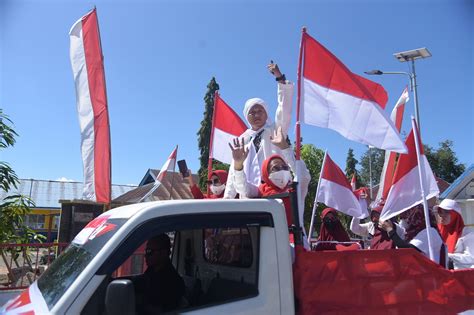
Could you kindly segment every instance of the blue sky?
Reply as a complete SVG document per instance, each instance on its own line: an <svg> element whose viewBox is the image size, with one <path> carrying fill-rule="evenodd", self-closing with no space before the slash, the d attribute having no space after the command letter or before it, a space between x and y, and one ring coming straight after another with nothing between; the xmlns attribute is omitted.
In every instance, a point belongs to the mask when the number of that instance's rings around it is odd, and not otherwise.
<svg viewBox="0 0 474 315"><path fill-rule="evenodd" d="M83 180L79 128L75 105L75 93L69 57L69 30L75 21L96 5L98 12L105 66L112 142L112 179L116 184L137 184L148 168L160 168L174 147L179 144L178 159L186 159L193 172L198 169L197 133L203 115L206 86L213 75L221 86L221 96L240 114L246 99L257 96L265 99L274 113L276 102L276 84L265 66L271 59L278 63L288 79L295 82L301 26L306 26L309 33L335 54L354 72L360 74L367 70L408 71L408 64L397 62L392 53L423 47L429 48L434 57L416 62L422 135L424 142L435 147L445 139L453 140L459 161L468 165L474 162L473 85L474 2L466 0L393 1L168 1L50 1L0 0L0 107L11 117L19 134L15 147L0 152L0 159L9 162L21 178ZM329 151L336 162L344 169L348 149L353 147L358 160L367 147L345 139L334 131L303 125L302 134L305 142ZM408 81L404 76L387 75L370 78L384 85L389 95L388 114ZM408 133L410 128L409 116L413 114L413 97L411 93L402 130Z"/></svg>

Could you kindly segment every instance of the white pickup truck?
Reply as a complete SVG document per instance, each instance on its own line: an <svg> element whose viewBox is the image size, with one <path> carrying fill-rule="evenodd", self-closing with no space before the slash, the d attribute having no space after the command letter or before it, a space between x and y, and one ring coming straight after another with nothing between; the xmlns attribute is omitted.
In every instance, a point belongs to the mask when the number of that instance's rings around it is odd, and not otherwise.
<svg viewBox="0 0 474 315"><path fill-rule="evenodd" d="M180 305L169 313L206 314L304 314L379 313L383 311L407 314L452 314L474 308L474 271L447 271L412 249L376 251L359 250L345 251L305 252L298 246L295 251L289 244L289 235L284 207L280 200L253 199L249 200L204 200L164 201L136 204L113 209L94 219L77 235L71 244L31 286L0 309L0 314L114 314L136 314L135 294L133 276L143 272L143 255L138 254L147 240L158 234L167 233L173 238L171 262L184 281L186 289ZM292 255L296 254L295 264Z"/></svg>
<svg viewBox="0 0 474 315"><path fill-rule="evenodd" d="M281 202L276 200L188 200L142 203L116 208L104 213L95 219L77 235L71 244L42 275L39 279L18 297L5 305L0 313L13 314L134 314L135 308L133 284L122 277L114 279L118 269L140 246L153 236L162 233L169 233L174 238L171 261L185 282L186 292L180 307L171 313L207 314L294 314L292 263L285 212Z"/></svg>

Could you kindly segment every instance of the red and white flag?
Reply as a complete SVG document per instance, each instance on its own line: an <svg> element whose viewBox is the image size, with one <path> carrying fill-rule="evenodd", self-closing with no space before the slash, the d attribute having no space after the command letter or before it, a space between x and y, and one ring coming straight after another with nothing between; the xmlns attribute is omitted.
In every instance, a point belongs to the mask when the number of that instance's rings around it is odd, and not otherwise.
<svg viewBox="0 0 474 315"><path fill-rule="evenodd" d="M350 184L351 184L352 191L355 191L357 188L357 184L356 173L353 173Z"/></svg>
<svg viewBox="0 0 474 315"><path fill-rule="evenodd" d="M424 153L422 143L418 135L417 138L420 154L419 158L421 166L419 164L416 149L415 138L415 126L410 133L406 141L408 153L400 155L395 172L392 185L391 186L380 217L381 220L386 220L395 216L423 202L423 191L427 200L440 194L433 172ZM417 129L416 134L419 135ZM420 174L424 174L423 178Z"/></svg>
<svg viewBox="0 0 474 315"><path fill-rule="evenodd" d="M239 116L220 96L216 91L215 97L213 117L209 155L209 159L215 159L225 163L230 164L232 160L232 154L229 148L229 143L232 143L232 140L241 135L248 128Z"/></svg>
<svg viewBox="0 0 474 315"><path fill-rule="evenodd" d="M348 139L387 150L405 153L406 148L400 135L384 110L388 98L386 92L382 86L378 84L353 73L328 50L304 31L303 32L300 56L300 67L302 61L302 81L300 70L299 83L302 90L301 97L303 106L298 105L304 123L334 130Z"/></svg>
<svg viewBox="0 0 474 315"><path fill-rule="evenodd" d="M156 178L153 186L148 193L143 196L139 201L140 202L144 201L145 200L150 196L151 196L156 189L160 186L162 181L166 175L168 171L172 173L175 169L176 162L177 158L177 152L178 146L176 146L176 147L172 152L160 170L160 171Z"/></svg>
<svg viewBox="0 0 474 315"><path fill-rule="evenodd" d="M110 131L103 60L96 9L93 9L74 24L69 32L70 38L70 56L76 90L76 103L79 119L81 135L81 150L83 162L84 178L84 184L83 199L104 203L110 203L111 197L111 158Z"/></svg>
<svg viewBox="0 0 474 315"><path fill-rule="evenodd" d="M316 202L320 202L341 212L360 219L367 217L368 213L366 208L362 208L359 199L353 191L351 186L342 170L333 162L328 153L326 153L323 163L323 169L321 170L320 181L318 184L318 189L316 197Z"/></svg>
<svg viewBox="0 0 474 315"><path fill-rule="evenodd" d="M388 151L386 151L385 156L383 168L381 175L379 187L377 194L376 200L386 200L393 178L395 170L397 153ZM390 117L395 126L400 133L401 129L405 105L409 100L408 88L406 87L395 105Z"/></svg>

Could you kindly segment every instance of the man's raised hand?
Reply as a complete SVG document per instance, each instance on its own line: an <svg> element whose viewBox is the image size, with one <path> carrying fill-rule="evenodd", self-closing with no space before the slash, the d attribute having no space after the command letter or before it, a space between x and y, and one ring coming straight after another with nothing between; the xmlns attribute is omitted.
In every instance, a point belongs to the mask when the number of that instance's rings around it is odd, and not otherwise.
<svg viewBox="0 0 474 315"><path fill-rule="evenodd" d="M286 135L283 133L281 125L277 130L274 131L273 136L270 137L271 139L272 144L283 150L288 148L289 146L288 142L287 144Z"/></svg>
<svg viewBox="0 0 474 315"><path fill-rule="evenodd" d="M267 65L267 69L276 77L274 78L278 78L282 76L282 74L277 64L274 64L272 61L271 63Z"/></svg>

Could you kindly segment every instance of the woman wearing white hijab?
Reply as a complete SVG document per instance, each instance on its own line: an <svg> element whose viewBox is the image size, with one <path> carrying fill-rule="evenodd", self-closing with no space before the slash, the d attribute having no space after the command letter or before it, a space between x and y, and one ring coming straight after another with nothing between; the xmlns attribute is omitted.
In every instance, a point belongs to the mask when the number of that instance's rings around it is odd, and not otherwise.
<svg viewBox="0 0 474 315"><path fill-rule="evenodd" d="M249 154L244 165L244 170L248 181L254 183L258 186L260 183L261 173L260 171L263 161L274 154L278 154L284 158L289 165L293 167L295 163L295 159L293 151L286 138L291 120L292 102L294 86L285 77L280 71L277 64L270 63L267 67L275 77L278 84L278 105L275 117L275 123L272 122L268 114L268 107L265 101L259 98L250 98L245 104L243 113L245 118L250 126L239 138L244 138L244 145L249 149ZM224 194L224 198L235 198L236 192L234 181L234 168L232 164L229 170L229 176Z"/></svg>

